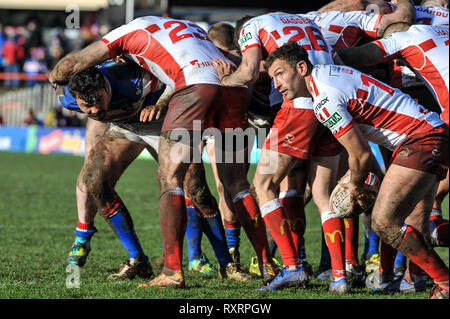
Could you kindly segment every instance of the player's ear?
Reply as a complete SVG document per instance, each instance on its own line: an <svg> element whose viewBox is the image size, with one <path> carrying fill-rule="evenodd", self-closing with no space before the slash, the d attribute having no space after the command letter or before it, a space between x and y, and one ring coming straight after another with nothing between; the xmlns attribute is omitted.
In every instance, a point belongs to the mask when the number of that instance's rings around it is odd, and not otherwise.
<svg viewBox="0 0 450 319"><path fill-rule="evenodd" d="M306 76L306 75L308 71L308 66L306 62L302 60L298 62L297 61L296 68L297 72L302 76Z"/></svg>

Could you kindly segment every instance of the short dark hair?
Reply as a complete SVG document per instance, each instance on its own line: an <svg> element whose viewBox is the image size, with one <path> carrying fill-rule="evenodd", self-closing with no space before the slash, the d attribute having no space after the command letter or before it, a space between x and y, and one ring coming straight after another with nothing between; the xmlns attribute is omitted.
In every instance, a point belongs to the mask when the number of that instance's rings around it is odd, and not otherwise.
<svg viewBox="0 0 450 319"><path fill-rule="evenodd" d="M95 67L91 67L84 70L77 72L69 81L68 85L68 89L70 93L75 99L77 96L85 101L86 101L87 105L93 105L97 104L101 102L101 97L99 91L105 89L105 81L103 76L101 72Z"/></svg>
<svg viewBox="0 0 450 319"><path fill-rule="evenodd" d="M295 69L298 62L302 61L306 62L309 72L313 66L309 59L307 51L301 46L295 42L288 42L277 49L269 55L265 62L266 69L268 69L276 59L281 59L286 61L291 67Z"/></svg>

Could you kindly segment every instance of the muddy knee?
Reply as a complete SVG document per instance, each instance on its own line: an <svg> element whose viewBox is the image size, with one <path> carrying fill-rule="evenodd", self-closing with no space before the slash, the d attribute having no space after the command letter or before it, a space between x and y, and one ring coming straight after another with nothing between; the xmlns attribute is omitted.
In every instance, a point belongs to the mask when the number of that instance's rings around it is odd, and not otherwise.
<svg viewBox="0 0 450 319"><path fill-rule="evenodd" d="M102 208L106 206L114 200L114 193L112 184L109 177L108 171L102 163L90 162L83 167L82 174L80 177L81 182L80 185L84 186L86 190L99 208Z"/></svg>
<svg viewBox="0 0 450 319"><path fill-rule="evenodd" d="M393 223L385 219L381 218L377 218L372 215L371 226L373 231L387 244L397 249L400 245L402 241L406 228L403 226L393 225Z"/></svg>

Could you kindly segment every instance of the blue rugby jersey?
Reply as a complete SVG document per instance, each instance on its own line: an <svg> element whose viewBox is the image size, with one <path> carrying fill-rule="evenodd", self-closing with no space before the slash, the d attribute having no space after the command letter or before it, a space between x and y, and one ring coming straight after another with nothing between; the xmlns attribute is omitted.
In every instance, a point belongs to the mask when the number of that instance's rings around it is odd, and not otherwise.
<svg viewBox="0 0 450 319"><path fill-rule="evenodd" d="M150 82L150 77L144 77L145 70L131 63L119 63L108 61L98 67L100 71L104 76L111 89L111 97L108 109L108 116L118 117L118 119L109 121L118 124L128 124L141 122L139 120L140 112L144 107L155 104L165 89L163 88L159 90L147 93ZM59 96L60 103L67 109L83 113L79 107L75 99L70 93L66 85L64 88L64 95Z"/></svg>

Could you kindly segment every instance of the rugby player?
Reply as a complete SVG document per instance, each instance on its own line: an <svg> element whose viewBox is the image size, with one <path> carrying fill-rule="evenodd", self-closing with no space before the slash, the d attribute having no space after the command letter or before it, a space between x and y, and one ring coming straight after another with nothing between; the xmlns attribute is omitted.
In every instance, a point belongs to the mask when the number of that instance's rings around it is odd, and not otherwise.
<svg viewBox="0 0 450 319"><path fill-rule="evenodd" d="M419 78L406 66L398 59L390 59L387 64L387 67L383 65L377 70L387 70L388 77L385 78L390 85L400 89L404 92L409 94L432 111L438 111L439 107L433 99L433 97L427 90L424 85L424 81ZM372 232L369 238L369 250L366 260L366 271L371 272L379 268L380 258L388 269L394 261L394 270L395 276L403 276L405 260L401 253L397 252L397 258L393 259L395 251L383 243L381 245L380 254L378 254L378 236ZM448 0L423 0L420 6L414 6L416 19L413 23L433 25L448 25ZM390 14L397 8L396 1L390 2L378 0L359 1L354 1L334 1L334 9L338 9L341 4L341 10L367 10L376 9L375 4L379 9L374 11L383 14ZM442 200L448 193L448 177L440 183L434 206L437 209L433 211L432 219L437 219L441 225L442 218L440 217L442 213L440 209ZM386 168L389 164L389 159L392 153L380 146L380 151L382 152ZM326 31L328 29L321 28L325 38L329 37ZM348 32L350 39L358 32ZM319 18L314 21L320 25ZM429 225L434 227L434 221ZM411 23L405 20L400 22ZM338 41L342 44L346 41ZM339 62L335 55L335 61ZM325 11L321 8L319 12Z"/></svg>
<svg viewBox="0 0 450 319"><path fill-rule="evenodd" d="M382 37L385 29L390 25L397 22L414 23L415 15L414 7L410 4L409 0L399 0L397 8L388 14L377 13L373 13L365 11L347 11L343 10L339 11L325 11L309 12L308 14L320 28L325 40L332 48L334 52L337 48L354 47L363 40L373 40Z"/></svg>
<svg viewBox="0 0 450 319"><path fill-rule="evenodd" d="M449 85L448 81L449 75L449 52L448 48L449 30L448 26L411 25L403 23L398 23L390 25L386 30L384 38L357 48L338 50L339 56L345 64L361 69L389 61L393 59L401 59L417 76L423 82L435 99L440 108L441 118L448 126L449 120L448 112L449 106ZM448 246L448 220L443 220L441 207L442 201L448 193L449 178L448 171L446 178L440 182L431 213L430 225L433 236L432 242L436 245ZM425 290L426 274L411 261L408 273L409 280L405 278L400 287L401 291L409 292L413 290ZM389 271L392 269L394 250L389 253L381 253L382 266L380 272L385 269ZM428 224L423 227L427 237L429 237ZM386 262L382 261L386 258Z"/></svg>
<svg viewBox="0 0 450 319"><path fill-rule="evenodd" d="M248 86L248 118L249 126L254 129L259 139L260 135L260 130L264 130L266 136L271 124L271 111L269 97L271 85L271 81L264 69L262 64L262 71L259 76L257 81ZM225 230L230 251L234 261L240 262L239 246L240 242L240 225L234 212L228 206L224 198L223 186L220 181L215 163L214 138L207 138L207 146L208 155L211 161L219 196L219 204L222 213ZM234 38L235 29L231 24L224 22L220 22L211 26L208 30L208 36L213 42L224 54L228 58L238 66L241 60L240 53L235 43ZM252 257L249 268L249 272L258 276L261 276L257 257ZM268 230L267 232L268 240L272 257L275 255L277 246ZM278 261L274 259L275 264L278 265Z"/></svg>
<svg viewBox="0 0 450 319"><path fill-rule="evenodd" d="M290 99L305 94L305 89L314 99L314 111L318 120L326 126L346 149L349 155L349 172L351 179L345 186L351 194L352 212L367 209L369 202L377 196L372 212L372 226L384 242L399 250L408 258L427 272L434 281L434 285L430 292L429 299L449 299L449 283L448 267L427 242L421 228L427 223L439 181L444 178L448 169L448 127L438 114L427 110L407 95L355 69L345 66L325 65L313 66L309 61L307 51L295 43L289 43L272 53L266 62L270 76L274 78L274 85ZM366 140L382 145L394 151L391 163L381 185L377 195L364 183L370 167L370 148ZM425 209L414 209L422 204Z"/></svg>
<svg viewBox="0 0 450 319"><path fill-rule="evenodd" d="M218 174L215 155L215 146L213 137L209 137L206 141L206 147L209 158L211 162L215 181L219 197L219 205L226 236L228 248L235 262L240 263L240 254L239 250L240 242L240 233L241 225L233 209L229 207L225 198L226 195ZM213 43L220 49L225 56L236 64L236 65L240 63L240 58L233 40L234 28L231 24L225 23L217 23L208 28L208 36Z"/></svg>
<svg viewBox="0 0 450 319"><path fill-rule="evenodd" d="M151 274L151 265L142 262L144 255L134 231L131 217L123 203L115 192L114 185L128 165L137 157L145 146L156 160L162 121L161 113L171 94L171 90L167 88L163 95L153 87L159 81L151 77L147 71L132 64L116 64L106 63L97 69L89 69L74 75L60 100L66 108L89 114L87 136L89 146L86 151L86 160L77 184L77 201L79 209L79 223L75 232L77 236L69 258L69 263L83 265L89 252L89 240L95 230L93 222L97 208L105 212L104 198L115 197L120 203L117 209L107 215L101 214L106 219L129 253L129 259L122 266L119 273L109 276L110 279L121 278L132 278L136 275ZM215 200L207 186L202 164L193 164L189 169L188 177L185 182L186 202L190 218L187 229L194 228L206 233L218 258L221 269L226 269L232 259L227 249L223 229ZM193 253L189 243L193 238L187 233L190 270L197 270L206 274L215 272L201 250ZM80 96L96 95L104 86L108 92L108 98L103 97L101 101L103 110L99 111L97 105L86 105ZM230 272L232 267L228 267L227 277L245 281L250 278L240 271ZM149 124L140 124L138 120L145 122L155 115L157 119ZM92 127L98 128L95 135ZM216 215L207 211L216 210ZM109 123L105 132L105 121ZM160 98L155 104L156 97Z"/></svg>
<svg viewBox="0 0 450 319"><path fill-rule="evenodd" d="M143 105L144 98L146 103L154 104L161 97L162 89L157 87L158 81L148 74L129 64L120 64L106 63L98 72L87 74L82 78L80 83L75 80L71 82L71 86L62 87L60 99L63 106L71 110L89 113L85 141L85 162L78 178L76 190L78 213L78 224L75 231L76 237L68 259L69 263L83 266L90 251L90 239L95 232L94 221L95 213L99 210L127 251L130 258L122 264L118 273L110 275L108 279L121 278L133 278L137 275L146 278L150 277L153 272L147 257L144 253L134 229L133 222L126 206L114 190L114 186L125 169L138 155L144 149L144 145L125 139L115 139L119 133L112 128L106 129L106 122L126 123L138 120L138 114ZM161 123L149 127L147 144L150 153L156 156ZM93 89L85 95L78 96L74 93L80 89L79 85L90 85ZM104 101L103 110L99 110L90 106L89 102L94 104ZM106 97L98 95L96 91L104 87ZM90 79L95 75L95 82ZM105 130L109 137L104 137ZM118 126L113 126L118 131Z"/></svg>
<svg viewBox="0 0 450 319"><path fill-rule="evenodd" d="M302 195L305 187L306 169L306 161L315 156L310 173L312 180L312 196L322 216L329 216L329 195L335 182L339 154L341 149L331 135L323 137L323 147L319 150L314 150L313 143L321 135L321 130L312 112L312 99L301 98L293 102L284 100L281 110L277 114L261 154L252 185L255 189L262 215L278 247L285 267L274 281L264 289L270 290L293 286L306 286L309 280L299 256L300 249L303 245L303 236L305 228L304 205ZM242 52L242 61L238 68L231 73L232 67L224 61L214 60L223 85L236 86L247 84L256 80L259 74L261 61L271 52L279 46L293 38L309 48L311 55L316 63L332 63L331 53L318 28L310 18L282 13L273 13L255 17L245 17L238 22L235 33ZM339 291L343 281L345 293L349 289L343 263L343 237L339 235L335 236L337 232L343 233L342 219L334 218L323 220L325 234L329 233L328 238L334 273L337 282L331 282L331 290ZM277 163L274 173L264 173L270 161ZM300 126L292 121L300 117L305 119ZM278 188L286 195L281 203ZM286 176L288 183L280 185ZM338 246L337 253L333 250L332 246ZM336 267L336 260L342 264ZM311 118L315 121L306 120Z"/></svg>
<svg viewBox="0 0 450 319"><path fill-rule="evenodd" d="M356 3L348 1L345 7L343 2L337 2L333 5L308 14L320 28L324 38L334 52L337 48L357 46L362 41L373 40L381 37L384 29L393 22L412 22L414 18L414 10L410 2L406 0L401 2L396 11L387 14L373 13L365 11L355 11L363 8L361 7L353 7ZM349 218L344 220L345 228L345 260L346 272L353 283L360 285L364 280L364 272L358 261L358 245L357 241L358 225L356 218ZM338 178L346 171L346 166L347 160L345 151L340 158L340 165L341 169ZM379 179L382 180L382 174L374 157L371 171L378 172ZM363 222L364 226L370 228L370 212L363 215ZM327 272L326 268L321 264L321 270L317 276L323 278ZM367 263L370 264L373 258L369 256ZM336 10L341 7L339 11ZM334 11L327 11L333 9Z"/></svg>
<svg viewBox="0 0 450 319"><path fill-rule="evenodd" d="M199 136L206 128L217 128L221 133L225 133L225 128L246 128L246 87L228 88L222 86L212 63L213 58L226 59L217 47L210 41L202 28L190 21L148 16L137 19L110 32L102 39L77 52L68 55L55 66L49 78L52 83L64 82L77 71L99 63L124 52L140 65L150 71L164 83L172 88L174 92L169 102L168 110L163 125L159 148L158 180L160 189L160 220L164 249L165 264L161 274L143 286L174 287L184 287L185 282L182 270L181 257L186 220L183 181L192 158L198 152L201 141L194 141L188 137L182 138L182 134L186 132L192 137L194 132ZM246 174L245 163L219 163L218 170L220 178L228 195L226 199L232 199L229 205L234 208L257 254L260 265L267 274L265 281L275 277L275 270L268 246L264 222L258 218L259 210L250 192ZM233 146L233 150L223 150L235 159L235 150Z"/></svg>

